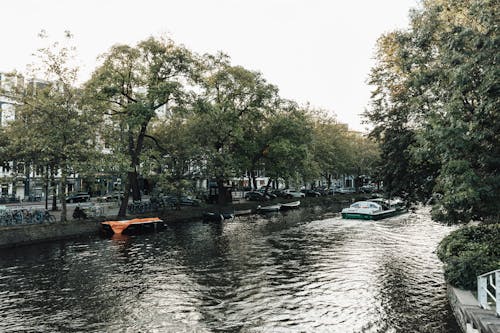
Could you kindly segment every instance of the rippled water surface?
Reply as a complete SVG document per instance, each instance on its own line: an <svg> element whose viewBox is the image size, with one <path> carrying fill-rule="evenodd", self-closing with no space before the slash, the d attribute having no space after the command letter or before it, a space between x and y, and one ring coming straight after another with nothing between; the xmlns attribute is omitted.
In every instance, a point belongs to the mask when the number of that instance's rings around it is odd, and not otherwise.
<svg viewBox="0 0 500 333"><path fill-rule="evenodd" d="M434 252L436 245L452 229L430 221L427 212L422 211L376 222L345 220L335 217L310 221L310 211L294 211L285 215L239 218L219 224L196 223L172 224L163 232L110 239L94 238L0 250L0 332L330 332L459 332L448 306L441 265Z"/></svg>

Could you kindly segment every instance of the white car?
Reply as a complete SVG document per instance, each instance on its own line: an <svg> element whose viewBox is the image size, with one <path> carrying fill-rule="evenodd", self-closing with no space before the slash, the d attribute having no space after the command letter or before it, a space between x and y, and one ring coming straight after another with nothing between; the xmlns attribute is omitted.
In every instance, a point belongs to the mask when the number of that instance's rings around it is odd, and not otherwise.
<svg viewBox="0 0 500 333"><path fill-rule="evenodd" d="M355 189L353 188L340 188L339 191L339 193L344 194L346 194L355 193Z"/></svg>
<svg viewBox="0 0 500 333"><path fill-rule="evenodd" d="M286 198L303 198L305 197L305 193L299 192L300 191L289 190L285 190L284 193Z"/></svg>

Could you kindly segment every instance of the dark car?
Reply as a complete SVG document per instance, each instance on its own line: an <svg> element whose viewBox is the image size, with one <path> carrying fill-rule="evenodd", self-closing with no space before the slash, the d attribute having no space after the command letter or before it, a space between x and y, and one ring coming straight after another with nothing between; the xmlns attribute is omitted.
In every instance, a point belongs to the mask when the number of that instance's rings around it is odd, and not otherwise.
<svg viewBox="0 0 500 333"><path fill-rule="evenodd" d="M330 195L328 194L333 194L333 192L330 192L330 189L325 187L318 187L313 190L317 192L318 192L323 196Z"/></svg>
<svg viewBox="0 0 500 333"><path fill-rule="evenodd" d="M74 192L76 193L71 193L67 195L66 200L67 203L84 202L90 201L90 195L86 192Z"/></svg>
<svg viewBox="0 0 500 333"><path fill-rule="evenodd" d="M263 201L268 200L269 197L264 196L264 194L260 192L254 191L253 191L245 194L245 199L252 201Z"/></svg>
<svg viewBox="0 0 500 333"><path fill-rule="evenodd" d="M258 190L258 192L264 195L265 194L269 199L273 199L277 198L277 195L275 194L270 190L269 189L267 193L265 193L265 188L262 188Z"/></svg>
<svg viewBox="0 0 500 333"><path fill-rule="evenodd" d="M180 205L187 206L200 206L200 201L192 197L183 195L179 197L175 195L166 195L164 196L163 197L163 201L167 202L174 206Z"/></svg>
<svg viewBox="0 0 500 333"><path fill-rule="evenodd" d="M280 190L273 190L271 193L275 195L276 197L287 198L287 194L284 190L278 189Z"/></svg>
<svg viewBox="0 0 500 333"><path fill-rule="evenodd" d="M310 189L305 189L300 191L305 194L306 197L320 197L321 195L321 193L317 191Z"/></svg>

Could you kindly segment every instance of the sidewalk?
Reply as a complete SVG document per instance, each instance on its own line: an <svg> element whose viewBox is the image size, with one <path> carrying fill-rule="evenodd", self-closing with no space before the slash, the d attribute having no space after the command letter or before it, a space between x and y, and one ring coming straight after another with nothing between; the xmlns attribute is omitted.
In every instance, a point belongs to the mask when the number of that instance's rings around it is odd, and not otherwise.
<svg viewBox="0 0 500 333"><path fill-rule="evenodd" d="M73 220L73 213L76 207L78 206L84 210L87 214L89 218L102 218L108 216L115 216L118 214L119 206L119 202L102 202L90 201L92 202L72 203L66 203L67 214L66 219L69 221ZM11 203L3 205L7 208L12 209L18 209L22 208L29 209L45 209L45 201L35 201L33 202L27 202ZM58 203L56 211L51 210L53 204L49 201L48 208L49 213L55 217L56 221L60 221L62 206L62 204ZM98 207L102 207L103 211L103 214L97 214L93 213L91 207L99 209Z"/></svg>

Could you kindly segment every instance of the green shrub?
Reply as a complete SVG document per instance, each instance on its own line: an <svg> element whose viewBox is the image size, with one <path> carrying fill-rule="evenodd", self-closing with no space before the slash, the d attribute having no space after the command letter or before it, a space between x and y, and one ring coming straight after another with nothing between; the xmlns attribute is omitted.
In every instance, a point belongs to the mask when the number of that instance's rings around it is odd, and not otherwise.
<svg viewBox="0 0 500 333"><path fill-rule="evenodd" d="M437 254L439 258L445 265L445 279L452 285L462 288L472 290L476 288L477 284L477 276L496 269L500 269L500 223L463 227L453 232L442 240L438 247Z"/></svg>

